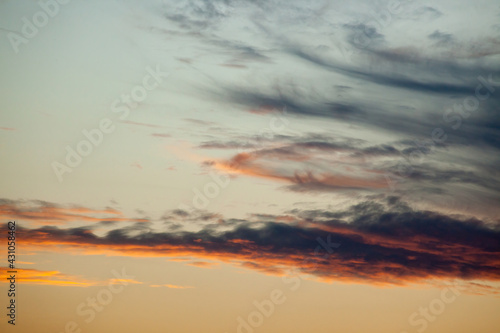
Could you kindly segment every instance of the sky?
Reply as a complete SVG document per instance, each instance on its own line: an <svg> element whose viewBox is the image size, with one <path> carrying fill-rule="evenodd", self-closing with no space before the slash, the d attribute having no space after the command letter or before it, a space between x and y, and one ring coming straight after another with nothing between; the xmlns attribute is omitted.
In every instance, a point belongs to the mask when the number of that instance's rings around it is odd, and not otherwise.
<svg viewBox="0 0 500 333"><path fill-rule="evenodd" d="M15 326L4 312L0 326L2 332L104 333L109 331L267 333L282 332L405 333L498 332L500 328L500 64L500 3L494 0L466 1L393 0L389 1L175 0L61 0L19 1L0 1L0 211L1 221L0 304L4 310L15 299ZM9 295L8 221L16 221L16 296Z"/></svg>

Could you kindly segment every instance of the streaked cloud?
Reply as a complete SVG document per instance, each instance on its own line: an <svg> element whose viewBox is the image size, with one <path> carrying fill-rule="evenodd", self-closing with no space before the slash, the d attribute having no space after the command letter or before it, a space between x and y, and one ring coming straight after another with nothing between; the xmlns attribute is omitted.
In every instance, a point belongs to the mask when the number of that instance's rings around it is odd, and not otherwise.
<svg viewBox="0 0 500 333"><path fill-rule="evenodd" d="M106 285L115 283L124 282L117 279L112 279L105 281L87 279L81 276L78 276L61 273L60 271L45 271L34 269L25 269L17 268L15 274L19 284L34 285L44 285L70 287L86 287ZM8 277L12 274L9 273L10 269L6 267L0 267L0 281L3 283L8 283ZM127 284L140 284L142 283L132 279L126 279Z"/></svg>
<svg viewBox="0 0 500 333"><path fill-rule="evenodd" d="M67 222L84 221L84 222L119 221L125 221L130 222L134 221L141 222L147 222L148 218L142 218L134 219L124 218L122 213L112 208L108 208L95 210L81 206L71 205L64 206L41 200L22 200L0 199L0 216L5 219L20 219L26 221L32 221L41 224L63 224Z"/></svg>
<svg viewBox="0 0 500 333"><path fill-rule="evenodd" d="M150 287L157 288L166 287L164 288L175 289L190 289L195 287L189 286L184 286L168 284L163 284L161 285L150 285Z"/></svg>
<svg viewBox="0 0 500 333"><path fill-rule="evenodd" d="M242 221L223 220L217 228L212 226L195 231L156 232L135 226L115 229L101 237L94 234L90 229L76 228L65 229L48 226L36 229L19 229L18 233L28 245L43 245L45 249L62 245L74 247L92 254L117 254L134 256L173 257L186 256L225 262L271 274L281 275L291 270L297 270L304 274L309 274L326 281L338 281L397 285L443 279L481 280L498 281L500 277L500 231L497 223L455 216L448 216L433 212L414 210L395 197L380 202L370 201L355 205L345 210L291 210L282 223L279 216L264 216ZM322 248L320 244L341 244L335 248Z"/></svg>

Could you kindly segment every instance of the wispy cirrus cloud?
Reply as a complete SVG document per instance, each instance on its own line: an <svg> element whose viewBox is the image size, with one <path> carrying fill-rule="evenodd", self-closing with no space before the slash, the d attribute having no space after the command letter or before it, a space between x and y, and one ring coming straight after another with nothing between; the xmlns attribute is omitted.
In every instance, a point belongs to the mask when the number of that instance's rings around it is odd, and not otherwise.
<svg viewBox="0 0 500 333"><path fill-rule="evenodd" d="M133 219L125 218L121 212L112 208L98 209L96 210L81 206L73 205L62 205L40 200L22 200L0 199L0 217L7 219L16 219L34 222L41 224L63 224L67 222L75 222L80 221L89 222L114 221L139 222L144 222L149 221L145 218Z"/></svg>
<svg viewBox="0 0 500 333"><path fill-rule="evenodd" d="M219 265L219 263L210 262L202 261L194 261L189 263L186 265L202 268L214 268L214 267Z"/></svg>
<svg viewBox="0 0 500 333"><path fill-rule="evenodd" d="M122 121L120 122L126 124L130 125L133 125L146 127L155 128L162 128L162 126L158 125L151 124L138 122L132 121Z"/></svg>
<svg viewBox="0 0 500 333"><path fill-rule="evenodd" d="M166 133L153 133L152 136L154 137L169 138L171 137L171 135Z"/></svg>
<svg viewBox="0 0 500 333"><path fill-rule="evenodd" d="M191 289L195 287L189 286L184 286L168 284L161 284L159 285L150 285L150 287L157 288L163 288L161 287L172 289Z"/></svg>
<svg viewBox="0 0 500 333"><path fill-rule="evenodd" d="M452 197L456 208L468 206L468 202L477 204L480 209L471 209L470 214L480 210L491 216L495 216L492 203L500 199L500 185L495 166L500 162L496 156L483 154L472 163L471 156L477 153L469 150L466 145L434 142L429 139L419 139L387 140L376 142L361 139L318 133L305 133L300 136L284 135L275 135L271 137L239 136L202 142L199 146L200 149L221 151L229 157L222 159L209 159L204 162L204 166L234 175L243 175L276 181L277 186L284 189L302 193L337 193L341 191L365 191L382 194L391 191L406 195L421 203L449 201ZM393 187L392 182L397 182L397 188ZM464 154L464 148L472 155Z"/></svg>

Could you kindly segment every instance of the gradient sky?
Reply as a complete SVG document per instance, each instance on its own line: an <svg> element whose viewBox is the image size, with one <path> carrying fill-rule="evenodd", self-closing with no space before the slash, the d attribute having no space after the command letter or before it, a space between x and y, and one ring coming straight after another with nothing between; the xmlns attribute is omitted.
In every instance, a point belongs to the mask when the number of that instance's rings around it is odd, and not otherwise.
<svg viewBox="0 0 500 333"><path fill-rule="evenodd" d="M3 235L7 232L6 221L17 220L18 307L16 328L1 320L1 332L64 332L68 322L75 322L80 332L250 332L241 326L240 317L253 332L381 332L497 333L500 328L500 51L500 3L496 1L332 1L155 0L141 1L20 1L0 1L0 174L0 211ZM103 294L110 286L123 286L91 321L77 309L90 298ZM258 303L271 300L273 291L282 293L281 303L254 328L249 323ZM0 306L7 306L7 243L1 236ZM431 318L419 312L429 307ZM114 273L126 271L124 279Z"/></svg>

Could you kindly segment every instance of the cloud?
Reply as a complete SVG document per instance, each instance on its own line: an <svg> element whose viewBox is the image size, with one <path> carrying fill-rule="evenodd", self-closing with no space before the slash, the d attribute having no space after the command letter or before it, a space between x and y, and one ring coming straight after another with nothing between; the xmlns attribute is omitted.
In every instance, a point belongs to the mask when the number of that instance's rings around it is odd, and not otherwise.
<svg viewBox="0 0 500 333"><path fill-rule="evenodd" d="M188 264L186 265L202 268L213 268L213 267L218 265L218 263L209 262L201 261L193 261L195 262L191 262Z"/></svg>
<svg viewBox="0 0 500 333"><path fill-rule="evenodd" d="M170 134L162 133L153 133L152 136L154 137L169 138L172 136Z"/></svg>
<svg viewBox="0 0 500 333"><path fill-rule="evenodd" d="M137 122L133 121L119 121L126 124L140 126L154 128L162 128L162 126L150 124Z"/></svg>
<svg viewBox="0 0 500 333"><path fill-rule="evenodd" d="M367 140L343 137L325 133L305 133L299 136L283 135L277 134L269 137L245 136L240 135L223 140L214 140L202 142L198 148L225 150L229 151L225 159L210 159L203 162L204 167L215 169L233 176L243 176L266 179L275 182L278 188L306 194L310 193L369 192L382 194L390 190L404 195L418 203L430 203L437 204L453 200L453 207L459 211L477 201L477 209L467 208L470 214L481 213L493 216L494 202L500 200L500 186L495 167L500 161L494 156L484 157L471 163L470 155L463 152L466 146L462 145L435 142L430 140L402 140L374 143Z"/></svg>
<svg viewBox="0 0 500 333"><path fill-rule="evenodd" d="M18 233L27 246L42 245L46 249L56 245L73 247L89 253L175 257L184 256L221 261L271 274L283 275L290 271L311 275L326 281L339 281L375 284L397 285L434 280L449 279L500 281L500 233L499 224L481 220L441 214L435 212L414 210L395 196L383 202L367 201L343 210L294 210L289 212L285 220L273 215L226 224L222 223L218 228L203 228L198 231L155 232L146 228L141 229L123 228L115 229L100 237L90 232L75 228L64 229L48 226L36 229L19 228Z"/></svg>
<svg viewBox="0 0 500 333"><path fill-rule="evenodd" d="M441 11L435 8L428 6L421 6L419 7L414 9L414 11L409 15L416 19L420 21L423 20L434 20L442 16L443 14Z"/></svg>
<svg viewBox="0 0 500 333"><path fill-rule="evenodd" d="M329 71L336 72L352 79L360 80L374 83L378 85L400 89L406 89L411 91L438 94L467 94L474 91L474 86L470 86L462 83L454 83L442 82L440 77L436 77L431 80L424 81L418 78L420 75L415 70L415 66L405 68L398 73L385 70L385 66L379 66L380 70L374 70L370 68L357 68L352 65L345 65L333 60L327 59L310 51L306 51L297 46L291 47L289 52L299 58L309 62ZM368 56L380 54L384 54L384 51L378 50L364 49ZM426 64L427 70L429 70L428 64Z"/></svg>
<svg viewBox="0 0 500 333"><path fill-rule="evenodd" d="M18 219L22 221L30 221L42 224L63 224L66 222L83 221L88 222L100 222L104 220L109 221L126 221L131 222L133 221L146 222L147 218L131 219L122 217L122 213L112 208L108 208L97 210L75 205L61 205L39 200L22 200L0 199L0 216L4 219Z"/></svg>
<svg viewBox="0 0 500 333"><path fill-rule="evenodd" d="M248 68L248 66L236 64L220 64L220 66L231 68L240 69L244 69Z"/></svg>
<svg viewBox="0 0 500 333"><path fill-rule="evenodd" d="M443 33L437 30L428 36L429 39L435 40L437 45L447 45L453 42L453 37L451 34Z"/></svg>
<svg viewBox="0 0 500 333"><path fill-rule="evenodd" d="M269 179L294 184L287 188L296 191L333 191L341 189L378 189L387 187L387 182L381 172L375 169L370 169L370 165L364 162L368 160L390 156L398 156L399 150L391 145L365 146L355 142L348 142L341 140L319 140L312 137L300 140L280 144L276 141L261 144L261 148L252 151L238 153L228 160L212 161L208 164L217 169L225 172ZM244 146L257 146L252 143L244 144L209 142L201 145L202 148L240 148ZM273 148L264 148L269 145Z"/></svg>
<svg viewBox="0 0 500 333"><path fill-rule="evenodd" d="M150 285L150 287L157 288L166 287L164 288L175 289L190 289L195 287L189 286L184 286L168 284L163 284L161 285Z"/></svg>
<svg viewBox="0 0 500 333"><path fill-rule="evenodd" d="M140 163L136 162L132 164L129 166L140 169L141 171L143 168L143 167Z"/></svg>
<svg viewBox="0 0 500 333"><path fill-rule="evenodd" d="M216 123L214 122L197 119L189 118L182 119L189 123L201 126L209 126L216 125Z"/></svg>
<svg viewBox="0 0 500 333"><path fill-rule="evenodd" d="M200 1L188 1L168 2L164 2L165 10L168 14L166 16L167 19L175 23L182 29L193 30L205 29L218 23L222 19L228 15L232 8L230 4L232 1L220 0L210 1L212 2Z"/></svg>
<svg viewBox="0 0 500 333"><path fill-rule="evenodd" d="M35 269L24 269L16 268L16 279L20 284L33 285L44 285L70 287L85 287L105 285L120 282L116 279L112 279L105 281L93 280L85 279L84 277L65 274L58 271L43 271ZM6 267L0 267L0 282L4 283L8 283L8 277L13 273L9 273L10 269ZM142 283L132 279L127 279L126 282L130 284L140 284Z"/></svg>
<svg viewBox="0 0 500 333"><path fill-rule="evenodd" d="M383 34L379 33L376 27L370 26L363 23L358 23L356 24L345 24L344 27L346 29L350 32L349 35L349 41L353 46L358 47L364 48L368 46L372 47L376 44L380 44L384 42L385 39ZM368 41L365 40L368 39Z"/></svg>

